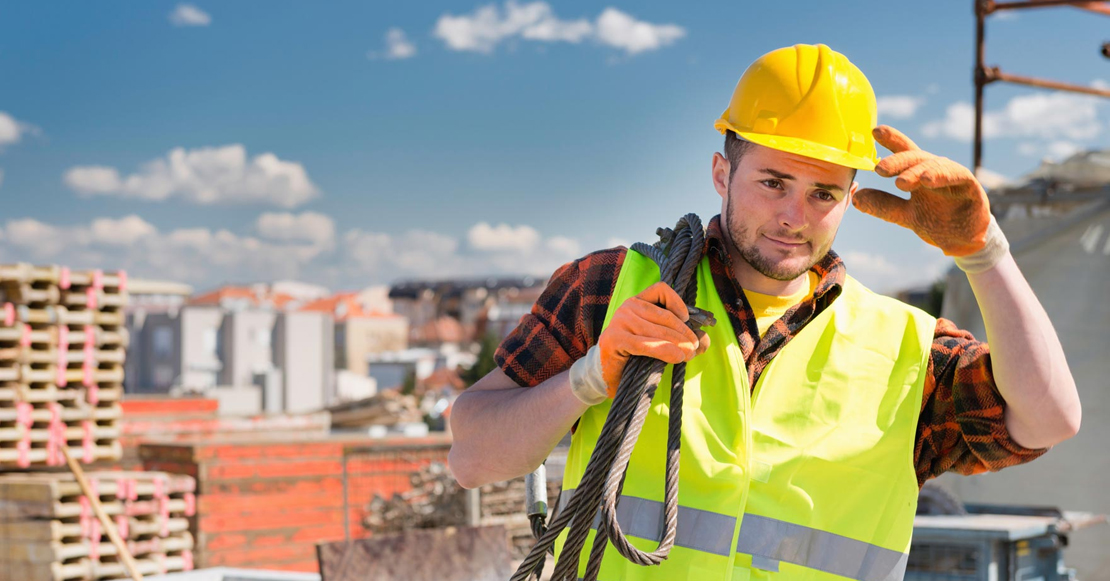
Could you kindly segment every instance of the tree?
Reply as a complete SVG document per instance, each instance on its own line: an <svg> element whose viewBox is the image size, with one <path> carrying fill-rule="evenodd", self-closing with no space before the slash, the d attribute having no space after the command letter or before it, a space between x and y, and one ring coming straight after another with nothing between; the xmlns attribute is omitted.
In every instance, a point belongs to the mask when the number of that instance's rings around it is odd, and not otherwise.
<svg viewBox="0 0 1110 581"><path fill-rule="evenodd" d="M476 362L469 368L463 371L460 375L468 387L472 385L491 371L497 366L493 357L500 342L498 338L492 334L486 334L482 340Z"/></svg>

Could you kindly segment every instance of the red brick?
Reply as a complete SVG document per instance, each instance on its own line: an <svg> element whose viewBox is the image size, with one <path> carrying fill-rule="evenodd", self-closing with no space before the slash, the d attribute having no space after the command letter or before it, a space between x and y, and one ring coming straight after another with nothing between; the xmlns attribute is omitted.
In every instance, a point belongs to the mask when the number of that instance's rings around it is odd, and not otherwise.
<svg viewBox="0 0 1110 581"><path fill-rule="evenodd" d="M125 416L144 414L180 414L191 413L214 414L218 412L218 400L197 398L156 398L146 399L127 396L120 403Z"/></svg>
<svg viewBox="0 0 1110 581"><path fill-rule="evenodd" d="M342 468L340 462L333 460L315 461L287 462L265 462L246 464L223 464L207 465L203 471L204 478L208 480L225 479L223 480L254 478L302 477L308 475L341 475Z"/></svg>
<svg viewBox="0 0 1110 581"><path fill-rule="evenodd" d="M199 531L210 532L264 530L294 526L309 526L342 523L342 511L333 509L306 509L286 511L275 510L268 512L245 515L203 515L197 518L197 526Z"/></svg>
<svg viewBox="0 0 1110 581"><path fill-rule="evenodd" d="M294 493L310 494L319 493L342 494L342 481L340 475L329 477L311 476L300 479L289 478L276 480L244 481L223 481L206 484L206 494L223 495L237 495L241 496L261 494L280 493Z"/></svg>
<svg viewBox="0 0 1110 581"><path fill-rule="evenodd" d="M247 544L249 540L247 535L239 533L223 533L221 534L206 534L203 540L204 550L216 550L233 548L243 546Z"/></svg>
<svg viewBox="0 0 1110 581"><path fill-rule="evenodd" d="M291 539L294 542L310 542L314 543L344 540L345 536L342 524L335 525L326 525L311 527L306 527L299 530L292 534Z"/></svg>
<svg viewBox="0 0 1110 581"><path fill-rule="evenodd" d="M221 513L247 513L272 511L276 509L284 510L302 508L332 508L339 509L343 504L342 494L334 492L322 492L311 494L300 492L247 495L233 494L206 494L199 497L197 507L198 513L203 515Z"/></svg>
<svg viewBox="0 0 1110 581"><path fill-rule="evenodd" d="M268 565L267 568L276 570L296 572L302 572L319 573L318 563L315 559L310 561L303 561L292 563L284 563Z"/></svg>
<svg viewBox="0 0 1110 581"><path fill-rule="evenodd" d="M204 551L205 566L269 567L274 564L284 562L289 563L316 559L315 545L310 543L303 544L289 544L278 546L258 548L238 549L227 551Z"/></svg>

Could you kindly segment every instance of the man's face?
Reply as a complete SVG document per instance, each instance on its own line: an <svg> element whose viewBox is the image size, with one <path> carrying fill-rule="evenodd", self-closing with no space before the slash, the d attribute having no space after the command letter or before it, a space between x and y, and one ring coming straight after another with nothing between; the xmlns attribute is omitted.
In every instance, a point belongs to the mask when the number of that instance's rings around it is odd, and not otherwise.
<svg viewBox="0 0 1110 581"><path fill-rule="evenodd" d="M850 168L753 144L746 149L732 177L728 177L728 162L718 153L714 160L714 182L722 198L722 219L732 255L741 257L760 275L778 281L791 281L802 275L825 256L830 249L843 215L857 186L852 180L854 173Z"/></svg>

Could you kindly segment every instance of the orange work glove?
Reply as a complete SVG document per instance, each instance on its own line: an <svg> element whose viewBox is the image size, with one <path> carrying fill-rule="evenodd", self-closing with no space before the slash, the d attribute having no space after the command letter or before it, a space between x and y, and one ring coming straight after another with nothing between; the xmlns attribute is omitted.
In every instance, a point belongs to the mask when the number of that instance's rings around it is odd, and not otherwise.
<svg viewBox="0 0 1110 581"><path fill-rule="evenodd" d="M923 151L905 135L890 126L881 125L872 130L875 140L894 153L878 163L874 171L882 177L897 177L895 187L911 194L908 200L877 189L860 189L853 198L853 203L860 211L913 230L924 241L941 249L945 255L957 257L972 255L984 249L988 242L988 229L992 221L986 193L970 170L951 160Z"/></svg>
<svg viewBox="0 0 1110 581"><path fill-rule="evenodd" d="M631 356L647 356L672 364L687 362L708 348L710 341L705 332L692 330L686 323L691 317L685 303L669 285L660 281L626 301L618 308L596 344L571 367L571 385L575 395L584 402L593 405L615 396L624 369Z"/></svg>

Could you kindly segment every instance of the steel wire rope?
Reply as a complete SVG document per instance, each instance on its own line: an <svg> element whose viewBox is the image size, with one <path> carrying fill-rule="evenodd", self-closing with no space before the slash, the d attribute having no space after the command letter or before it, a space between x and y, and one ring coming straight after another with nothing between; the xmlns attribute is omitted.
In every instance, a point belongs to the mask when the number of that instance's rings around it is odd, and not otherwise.
<svg viewBox="0 0 1110 581"><path fill-rule="evenodd" d="M674 544L677 528L678 470L681 444L682 404L686 363L673 365L667 442L663 510L664 531L658 547L649 553L629 544L617 520L616 510L630 458L666 365L663 361L647 357L633 356L627 363L612 405L582 478L570 500L555 514L550 526L544 527L541 517L532 519L532 529L538 540L510 581L524 581L539 577L547 553L552 552L556 540L564 529L571 527L552 576L553 581L573 581L577 579L581 552L600 507L600 523L591 549L584 580L596 581L606 547L610 542L621 555L635 563L646 566L661 564L667 557ZM637 243L631 249L648 257L659 265L662 280L672 287L688 306L691 328L715 324L712 314L693 307L697 294L696 270L703 254L705 231L698 216L691 213L682 217L674 229L662 228L657 230L661 240L652 245Z"/></svg>

